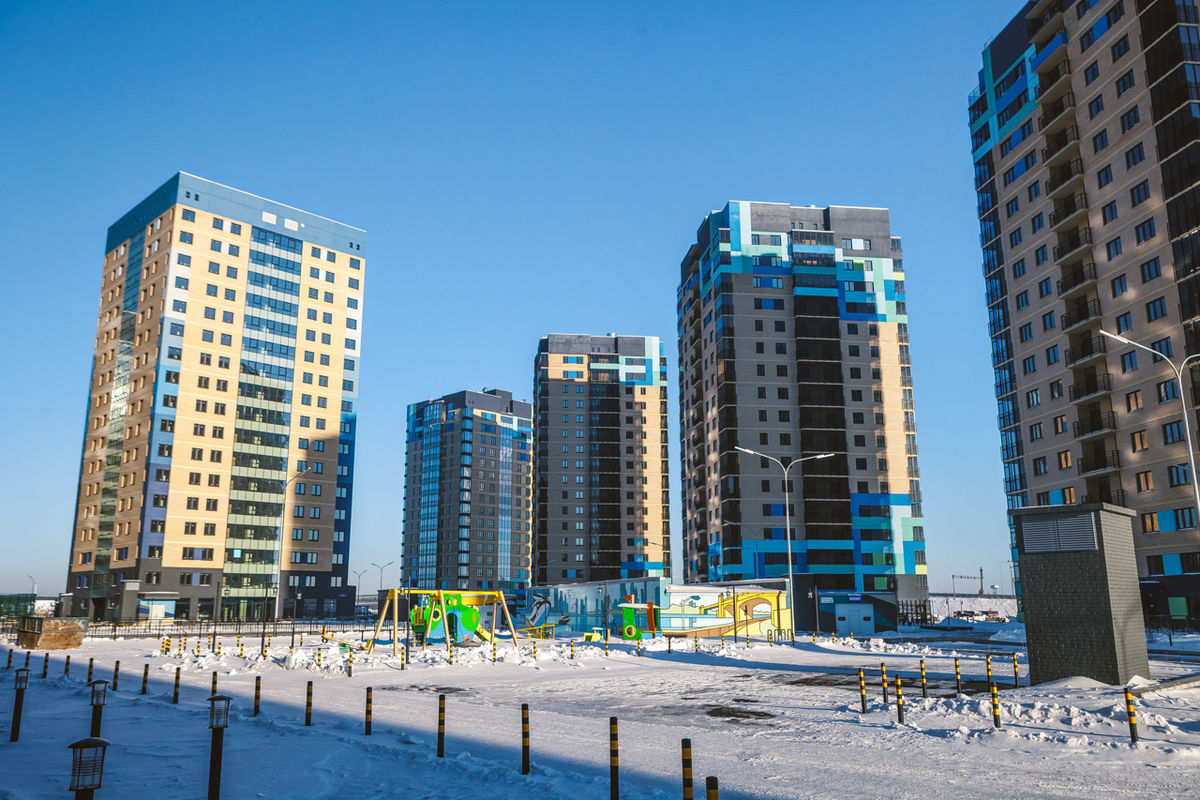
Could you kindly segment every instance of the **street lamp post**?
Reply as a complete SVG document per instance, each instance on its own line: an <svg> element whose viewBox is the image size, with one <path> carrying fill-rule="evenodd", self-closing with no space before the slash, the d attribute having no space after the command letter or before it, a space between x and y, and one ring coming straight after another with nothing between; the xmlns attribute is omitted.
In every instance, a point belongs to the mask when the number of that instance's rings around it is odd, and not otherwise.
<svg viewBox="0 0 1200 800"><path fill-rule="evenodd" d="M789 498L789 473L792 466L802 462L832 457L835 453L825 453L806 456L792 460L786 466L781 460L747 448L737 446L735 450L763 458L774 463L780 467L783 473L784 509L785 517L785 537L787 557L787 572L786 583L789 607L791 609L793 605L792 594L792 574L794 567L791 548L791 536ZM794 618L793 616L792 626L794 630Z"/></svg>
<svg viewBox="0 0 1200 800"><path fill-rule="evenodd" d="M228 724L231 698L223 695L215 695L208 698L210 704L209 727L212 731L212 738L210 754L210 764L208 794L208 800L219 800L223 747L223 733Z"/></svg>
<svg viewBox="0 0 1200 800"><path fill-rule="evenodd" d="M24 693L28 686L30 672L29 668L20 668L15 671L14 682L15 695L10 736L10 743L19 741L19 735L23 705Z"/></svg>
<svg viewBox="0 0 1200 800"><path fill-rule="evenodd" d="M1186 393L1183 378L1183 370L1191 360L1200 358L1200 353L1187 356L1178 365L1174 360L1152 348L1119 335L1101 329L1099 332L1104 336L1114 340L1140 349L1149 352L1157 358L1162 358L1171 366L1176 375L1179 388L1184 426L1188 447L1189 467L1196 511L1200 515L1200 486L1197 482L1195 458L1195 445L1191 428L1186 395L1191 391L1191 384L1189 380ZM1196 525L1200 525L1199 517Z"/></svg>
<svg viewBox="0 0 1200 800"><path fill-rule="evenodd" d="M359 586L361 582L361 576L368 570L364 569L359 571L353 571L356 577L354 608L354 615L357 619L358 613Z"/></svg>
<svg viewBox="0 0 1200 800"><path fill-rule="evenodd" d="M75 793L76 800L93 800L95 789L101 788L105 751L109 743L102 738L92 737L71 743L69 747L72 752L72 769L69 789Z"/></svg>
<svg viewBox="0 0 1200 800"><path fill-rule="evenodd" d="M285 521L287 490L291 483L300 477L311 472L311 468L307 467L284 481L274 480L274 482L281 484L283 497L281 501L281 506L278 530L278 542L277 553L281 553ZM262 611L263 621L260 651L265 653L267 628L268 606L271 596L270 589L271 583L264 584L264 599ZM281 564L277 561L274 568L277 575L281 572ZM276 585L276 596L278 596L278 590Z"/></svg>
<svg viewBox="0 0 1200 800"><path fill-rule="evenodd" d="M380 577L380 581L379 590L382 591L384 583L384 576L383 574L385 569L395 563L394 561L390 561L385 564L381 565L374 562L370 565L379 569Z"/></svg>

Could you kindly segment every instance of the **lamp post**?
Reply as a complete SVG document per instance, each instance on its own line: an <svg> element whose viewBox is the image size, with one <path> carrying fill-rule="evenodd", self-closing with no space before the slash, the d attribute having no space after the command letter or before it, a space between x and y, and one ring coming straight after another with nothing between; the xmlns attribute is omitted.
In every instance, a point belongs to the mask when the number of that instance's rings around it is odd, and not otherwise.
<svg viewBox="0 0 1200 800"><path fill-rule="evenodd" d="M19 735L23 704L23 697L28 685L30 670L26 668L18 668L15 673L14 684L15 694L10 739L10 743L19 741Z"/></svg>
<svg viewBox="0 0 1200 800"><path fill-rule="evenodd" d="M218 800L220 795L220 783L223 749L223 739L224 729L228 726L231 697L220 695L214 695L207 698L210 704L209 715L209 727L212 731L212 738L210 754L210 764L208 792L207 796L208 800Z"/></svg>
<svg viewBox="0 0 1200 800"><path fill-rule="evenodd" d="M354 608L354 616L358 617L358 607L359 585L361 582L361 576L368 570L364 569L359 571L353 571L356 577Z"/></svg>
<svg viewBox="0 0 1200 800"><path fill-rule="evenodd" d="M102 710L106 702L108 680L93 680L89 685L91 692L90 702L92 709L90 736L96 738L100 736L102 719Z"/></svg>
<svg viewBox="0 0 1200 800"><path fill-rule="evenodd" d="M834 453L824 453L807 456L792 460L786 466L781 460L747 448L736 446L736 450L762 458L779 465L783 473L784 508L785 518L785 539L787 547L787 576L786 580L789 608L792 608L792 581L791 577L794 567L791 549L791 536L788 481L791 467L802 462L827 458L834 456Z"/></svg>
<svg viewBox="0 0 1200 800"><path fill-rule="evenodd" d="M72 769L69 789L75 793L76 800L91 800L94 796L94 790L100 788L104 763L105 751L109 743L102 738L92 737L74 742L68 745L72 752Z"/></svg>
<svg viewBox="0 0 1200 800"><path fill-rule="evenodd" d="M285 521L287 490L291 483L300 477L312 471L307 465L305 468L289 478L285 481L280 481L276 479L269 479L281 485L283 497L281 501L281 506L278 530L279 534L277 553L281 553ZM265 652L268 614L268 602L272 594L270 590L272 585L269 578L264 587L264 599L262 612L263 620L260 652ZM276 576L280 573L281 566L277 560L275 567Z"/></svg>
<svg viewBox="0 0 1200 800"><path fill-rule="evenodd" d="M1140 349L1149 352L1155 357L1165 360L1172 368L1176 375L1179 388L1183 419L1188 448L1189 466L1196 510L1200 515L1200 486L1197 482L1195 459L1195 452L1196 448L1193 439L1187 403L1187 395L1191 390L1191 381L1188 382L1187 392L1185 392L1183 377L1183 371L1190 360L1200 358L1200 353L1187 356L1178 365L1174 360L1152 348L1119 335L1100 329L1100 334L1114 340ZM1196 525L1200 525L1199 518Z"/></svg>
<svg viewBox="0 0 1200 800"><path fill-rule="evenodd" d="M380 584L379 588L382 592L384 583L383 578L383 573L385 569L395 563L394 561L390 561L385 564L381 565L374 562L371 563L371 566L378 568L380 573Z"/></svg>

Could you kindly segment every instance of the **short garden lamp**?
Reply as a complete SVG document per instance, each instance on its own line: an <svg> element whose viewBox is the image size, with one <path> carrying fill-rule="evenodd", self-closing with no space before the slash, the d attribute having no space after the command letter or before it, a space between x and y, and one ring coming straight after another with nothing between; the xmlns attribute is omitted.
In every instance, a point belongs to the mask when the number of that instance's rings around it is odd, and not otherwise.
<svg viewBox="0 0 1200 800"><path fill-rule="evenodd" d="M94 790L100 788L104 763L105 751L109 743L105 739L94 737L72 742L69 746L72 752L72 766L70 790L74 791L77 800L87 800L93 797Z"/></svg>
<svg viewBox="0 0 1200 800"><path fill-rule="evenodd" d="M91 689L91 696L90 701L92 708L92 713L90 734L92 738L100 737L103 707L106 703L108 680L93 680L89 685Z"/></svg>
<svg viewBox="0 0 1200 800"><path fill-rule="evenodd" d="M214 695L207 698L210 704L209 723L208 727L211 729L223 729L228 727L229 715L229 710L231 701L231 697L220 695Z"/></svg>
<svg viewBox="0 0 1200 800"><path fill-rule="evenodd" d="M209 777L208 800L219 800L224 728L228 727L231 697L220 695L214 695L207 698L210 704L209 727L212 731L212 740L210 754L210 772Z"/></svg>
<svg viewBox="0 0 1200 800"><path fill-rule="evenodd" d="M10 742L19 742L19 736L23 704L23 699L25 691L28 687L30 671L28 668L18 668L14 676L14 686L15 692L12 722L10 730Z"/></svg>

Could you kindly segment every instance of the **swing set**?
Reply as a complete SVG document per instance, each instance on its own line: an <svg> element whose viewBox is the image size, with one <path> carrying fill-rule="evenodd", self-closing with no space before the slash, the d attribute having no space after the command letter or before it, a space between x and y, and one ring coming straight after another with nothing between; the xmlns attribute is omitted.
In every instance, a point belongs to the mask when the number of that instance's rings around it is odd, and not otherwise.
<svg viewBox="0 0 1200 800"><path fill-rule="evenodd" d="M516 647L520 647L520 638L509 613L503 592L487 590L452 590L390 589L381 608L373 635L363 648L368 654L372 652L385 625L390 620L392 632L392 656L399 655L399 621L401 596L409 610L409 619L414 632L426 642L444 642L448 650L455 643L464 643L477 636L481 641L495 641L497 612L501 611ZM480 618L480 611L489 605L491 611L490 626L485 629ZM417 597L417 604L409 607L409 597Z"/></svg>

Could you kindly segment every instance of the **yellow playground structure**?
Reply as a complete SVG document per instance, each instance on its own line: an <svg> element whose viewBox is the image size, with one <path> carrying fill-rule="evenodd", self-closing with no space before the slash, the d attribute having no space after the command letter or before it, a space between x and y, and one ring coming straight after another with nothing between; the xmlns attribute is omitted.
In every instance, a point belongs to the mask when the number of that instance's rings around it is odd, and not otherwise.
<svg viewBox="0 0 1200 800"><path fill-rule="evenodd" d="M418 641L433 643L445 643L448 649L452 644L466 644L475 639L482 641L495 641L497 616L502 615L515 645L519 645L519 634L511 619L503 592L484 590L446 590L390 589L380 610L372 638L362 648L371 653L386 623L390 620L392 654L397 655L399 650L401 597L408 612L408 621ZM483 612L490 612L485 619Z"/></svg>

